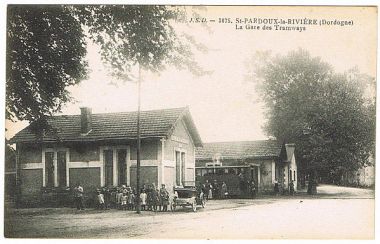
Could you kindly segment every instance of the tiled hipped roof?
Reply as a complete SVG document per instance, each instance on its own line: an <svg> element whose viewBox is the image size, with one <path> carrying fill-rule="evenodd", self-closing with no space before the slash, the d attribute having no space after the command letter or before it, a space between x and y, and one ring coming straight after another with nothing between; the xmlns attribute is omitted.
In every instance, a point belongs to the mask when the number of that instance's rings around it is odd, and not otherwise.
<svg viewBox="0 0 380 244"><path fill-rule="evenodd" d="M135 139L137 135L137 112L121 112L119 113L114 113L92 114L92 130L86 135L81 134L81 115L70 115L54 116L48 119L48 123L57 131L55 134L47 133L43 136L43 141L49 142L56 141L93 141L119 139ZM170 135L177 121L183 118L185 123L188 128L194 142L198 146L202 145L201 139L191 118L188 107L182 108L165 109L159 110L141 111L140 120L141 128L140 126L141 138L155 138L166 137ZM12 139L13 142L31 142L37 140L36 135L32 133L28 126L17 134Z"/></svg>
<svg viewBox="0 0 380 244"><path fill-rule="evenodd" d="M280 157L282 146L282 144L275 140L262 140L258 141L249 141L227 142L203 143L203 148L196 148L196 160L208 160L213 159L214 156L218 154L222 159L228 159L251 158L265 158Z"/></svg>

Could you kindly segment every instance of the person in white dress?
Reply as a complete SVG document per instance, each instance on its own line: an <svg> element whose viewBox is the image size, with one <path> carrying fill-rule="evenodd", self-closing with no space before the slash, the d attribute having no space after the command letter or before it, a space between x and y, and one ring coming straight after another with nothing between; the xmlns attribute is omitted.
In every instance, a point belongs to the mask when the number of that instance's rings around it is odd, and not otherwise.
<svg viewBox="0 0 380 244"><path fill-rule="evenodd" d="M147 194L146 193L144 189L140 195L141 205L141 210L145 211L146 209Z"/></svg>

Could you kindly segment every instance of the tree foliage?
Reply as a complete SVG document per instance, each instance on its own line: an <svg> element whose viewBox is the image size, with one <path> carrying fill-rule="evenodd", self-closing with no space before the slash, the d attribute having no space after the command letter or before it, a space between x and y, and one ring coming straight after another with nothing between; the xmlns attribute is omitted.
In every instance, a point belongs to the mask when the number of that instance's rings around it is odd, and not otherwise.
<svg viewBox="0 0 380 244"><path fill-rule="evenodd" d="M11 119L38 121L38 127L46 125L44 118L59 111L63 105L71 99L66 87L76 84L86 77L87 71L87 64L85 59L87 38L100 46L102 60L110 68L111 74L123 80L130 80L132 68L137 65L149 71L161 71L169 65L174 65L180 69L187 69L196 75L201 75L205 73L192 58L193 47L200 49L201 45L196 45L188 34L177 34L173 27L173 21L184 12L179 9L167 6L139 5L76 5L72 6L64 5L44 6L18 5L10 5L8 9L7 50L7 79L6 118Z"/></svg>
<svg viewBox="0 0 380 244"><path fill-rule="evenodd" d="M60 111L62 105L71 98L65 87L79 83L85 77L87 64L85 60L86 48L84 36L81 25L67 8L62 6L51 7L47 6L16 5L8 7L7 42L6 95L6 118L33 121L40 119L47 115Z"/></svg>
<svg viewBox="0 0 380 244"><path fill-rule="evenodd" d="M174 65L180 69L187 69L195 74L200 75L203 71L192 58L192 50L189 36L182 33L180 37L172 26L174 20L183 13L180 9L171 7L163 6L134 5L130 6L118 5L103 5L99 6L91 6L75 7L76 13L80 19L88 28L88 32L91 39L101 47L101 53L103 61L110 65L113 76L128 80L131 68L137 65L141 65L144 69L155 72L165 69L167 65Z"/></svg>
<svg viewBox="0 0 380 244"><path fill-rule="evenodd" d="M261 95L267 107L267 121L265 129L268 134L286 142L296 142L296 157L302 169L307 170L327 171L339 174L349 170L355 170L368 163L370 155L374 152L375 136L375 101L365 96L366 85L374 80L353 70L344 74L337 74L330 65L315 57L311 57L307 51L300 49L283 56L272 57L267 53L261 55L256 64L254 72L257 89Z"/></svg>

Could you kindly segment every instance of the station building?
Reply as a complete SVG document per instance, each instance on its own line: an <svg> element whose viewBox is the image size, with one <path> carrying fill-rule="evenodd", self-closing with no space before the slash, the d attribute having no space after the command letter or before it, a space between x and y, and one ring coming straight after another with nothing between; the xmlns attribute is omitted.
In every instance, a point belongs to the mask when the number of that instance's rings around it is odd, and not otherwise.
<svg viewBox="0 0 380 244"><path fill-rule="evenodd" d="M137 112L129 112L92 114L91 108L83 107L80 115L70 115L54 116L48 119L48 128L36 134L32 124L22 130L12 138L11 142L16 144L16 167L21 197L21 201L38 200L43 189L71 187L78 183L82 184L86 192L90 192L99 187L124 185L136 186L136 161ZM141 184L167 185L167 189L177 186L194 185L195 179L195 148L203 145L188 108L189 107L146 111L141 111Z"/></svg>

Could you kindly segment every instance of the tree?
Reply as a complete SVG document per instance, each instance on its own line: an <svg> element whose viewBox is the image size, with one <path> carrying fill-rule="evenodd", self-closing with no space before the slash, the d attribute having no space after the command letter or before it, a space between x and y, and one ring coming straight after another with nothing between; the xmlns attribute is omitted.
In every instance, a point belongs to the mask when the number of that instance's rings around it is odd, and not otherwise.
<svg viewBox="0 0 380 244"><path fill-rule="evenodd" d="M257 90L261 95L267 107L267 121L265 128L267 134L272 135L282 141L296 143L296 155L301 171L314 175L318 173L333 173L339 177L345 172L355 170L369 163L369 157L374 150L375 136L375 119L374 100L366 99L364 91L365 84L373 80L353 70L344 74L337 74L330 65L315 57L311 57L307 51L300 49L283 56L272 57L269 53L261 54L260 58L255 65L255 71L250 75L257 85Z"/></svg>
<svg viewBox="0 0 380 244"><path fill-rule="evenodd" d="M131 80L131 69L137 64L150 71L159 71L172 64L181 69L188 69L197 75L202 75L203 71L192 58L192 47L203 48L193 41L189 35L176 33L173 27L173 21L184 13L181 9L167 6L137 5L39 5L9 5L8 10L7 37L6 108L6 118L13 120L27 120L35 123L37 128L46 127L46 117L61 111L62 105L71 100L67 87L78 84L81 80L85 79L88 71L85 58L87 39L92 40L100 46L102 59L109 68L111 74L123 80Z"/></svg>
<svg viewBox="0 0 380 244"><path fill-rule="evenodd" d="M75 19L71 11L66 6L53 6L11 5L8 8L6 64L6 119L36 121L59 111L64 103L71 99L66 88L79 82L86 77L87 64L84 58L86 54L85 36L80 23Z"/></svg>

